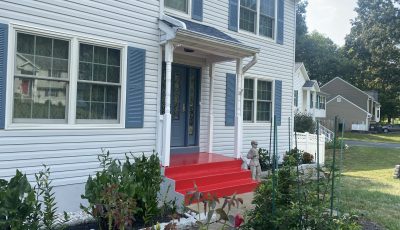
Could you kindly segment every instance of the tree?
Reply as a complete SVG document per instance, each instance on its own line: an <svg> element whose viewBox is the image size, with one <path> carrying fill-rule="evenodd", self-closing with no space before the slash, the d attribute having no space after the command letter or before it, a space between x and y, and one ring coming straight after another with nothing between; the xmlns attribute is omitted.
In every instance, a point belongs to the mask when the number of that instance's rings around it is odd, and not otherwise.
<svg viewBox="0 0 400 230"><path fill-rule="evenodd" d="M351 75L353 70L352 63L343 54L343 50L336 45L331 39L315 31L310 34L305 21L306 15L306 9L308 2L305 0L297 2L296 15L296 56L295 58L297 62L304 62L310 78L315 79L321 84L325 83L335 77L339 77L346 78Z"/></svg>
<svg viewBox="0 0 400 230"><path fill-rule="evenodd" d="M387 117L390 123L392 117L400 117L400 49L397 44L400 44L400 9L394 3L400 4L400 0L373 0L358 0L358 7L355 9L358 15L352 23L352 28L350 33L346 38L346 43L344 49L346 54L356 65L357 70L354 75L349 81L362 89L373 89L378 91L380 96L379 100L382 106L381 115Z"/></svg>

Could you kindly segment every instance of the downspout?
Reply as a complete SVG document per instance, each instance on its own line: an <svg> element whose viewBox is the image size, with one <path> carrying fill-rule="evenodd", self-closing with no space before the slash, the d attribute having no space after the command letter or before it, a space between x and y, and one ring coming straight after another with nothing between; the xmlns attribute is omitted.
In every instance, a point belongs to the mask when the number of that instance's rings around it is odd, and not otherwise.
<svg viewBox="0 0 400 230"><path fill-rule="evenodd" d="M259 57L258 53L255 53L253 56L252 60L242 68L242 74L245 74L250 68L256 64L258 60L258 55Z"/></svg>

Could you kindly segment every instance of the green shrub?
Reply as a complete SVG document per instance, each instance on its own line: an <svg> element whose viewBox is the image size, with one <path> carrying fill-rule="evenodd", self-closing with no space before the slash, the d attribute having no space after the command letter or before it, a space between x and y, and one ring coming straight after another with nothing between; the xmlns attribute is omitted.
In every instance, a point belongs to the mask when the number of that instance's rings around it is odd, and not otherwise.
<svg viewBox="0 0 400 230"><path fill-rule="evenodd" d="M262 171L266 171L271 169L272 167L272 163L270 157L270 156L267 150L262 148L259 148L259 152L258 150L259 156L259 161L261 168Z"/></svg>
<svg viewBox="0 0 400 230"><path fill-rule="evenodd" d="M303 152L302 157L302 163L305 164L309 164L313 163L314 157L315 156L307 152Z"/></svg>
<svg viewBox="0 0 400 230"><path fill-rule="evenodd" d="M32 188L25 174L23 174L18 170L16 170L16 175L8 181L0 179L0 229L6 229L4 230L15 229L21 230L30 229L55 229L64 227L63 223L68 220L68 216L64 211L64 219L59 223L55 222L57 209L53 189L50 178L50 169L44 165L44 169L37 174L35 174L36 182L36 186Z"/></svg>
<svg viewBox="0 0 400 230"><path fill-rule="evenodd" d="M334 145L334 140L332 140L326 143L325 148L328 149L333 149L335 146L336 144L336 149L340 149L343 144L343 148L346 148L346 146L343 139L337 139L335 144Z"/></svg>
<svg viewBox="0 0 400 230"><path fill-rule="evenodd" d="M315 133L316 128L316 124L311 115L306 113L296 113L294 117L294 131L297 132L301 132Z"/></svg>
<svg viewBox="0 0 400 230"><path fill-rule="evenodd" d="M102 170L96 173L95 177L89 177L86 183L85 194L81 197L89 201L89 207L85 207L81 204L81 208L98 220L102 228L111 228L116 225L116 229L122 229L126 226L132 226L135 221L143 221L146 225L150 225L154 224L154 220L160 212L158 205L157 195L160 190L161 176L160 162L158 156L154 154L149 157L145 157L143 153L141 157L128 156L126 153L124 164L117 160L111 158L109 152L102 154L98 156Z"/></svg>
<svg viewBox="0 0 400 230"><path fill-rule="evenodd" d="M309 180L300 180L297 176L296 167L294 167L296 161L295 157L297 152L292 150L294 153L287 155L286 160L276 173L266 180L261 183L255 191L253 203L256 207L246 213L246 223L243 229L252 229L256 230L269 229L316 229L334 230L338 229L349 230L361 229L357 222L357 218L353 216L347 216L331 217L327 211L329 195L327 190L321 189L326 187L330 182L329 178L320 182ZM321 190L317 193L316 187L319 183Z"/></svg>

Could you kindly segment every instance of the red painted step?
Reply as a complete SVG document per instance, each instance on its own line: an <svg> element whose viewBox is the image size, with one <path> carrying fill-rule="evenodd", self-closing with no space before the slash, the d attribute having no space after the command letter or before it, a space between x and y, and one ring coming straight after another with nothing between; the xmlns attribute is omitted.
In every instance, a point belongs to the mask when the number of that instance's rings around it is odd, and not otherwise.
<svg viewBox="0 0 400 230"><path fill-rule="evenodd" d="M220 198L224 196L230 196L236 193L237 194L245 193L253 191L257 186L258 184L259 183L251 179L241 179L239 180L223 182L216 184L204 186L200 186L198 187L198 191L202 192L205 196L209 194L215 195ZM189 200L190 196L187 195L187 191L188 192L192 190L177 190L177 191L185 196L185 204L189 204Z"/></svg>
<svg viewBox="0 0 400 230"><path fill-rule="evenodd" d="M171 157L171 166L166 168L165 169L165 176L175 181L175 190L185 196L185 203L187 204L190 196L186 196L187 192L194 190L194 184L196 184L199 192L202 192L205 196L209 193L220 197L249 192L253 191L257 186L259 182L252 180L250 171L241 169L242 161L216 154L208 153L197 153L193 154L177 155Z"/></svg>

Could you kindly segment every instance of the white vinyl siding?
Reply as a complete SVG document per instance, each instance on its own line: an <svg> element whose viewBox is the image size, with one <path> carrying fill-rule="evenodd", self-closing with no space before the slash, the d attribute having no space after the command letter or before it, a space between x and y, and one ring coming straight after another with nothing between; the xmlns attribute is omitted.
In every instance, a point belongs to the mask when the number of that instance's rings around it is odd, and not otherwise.
<svg viewBox="0 0 400 230"><path fill-rule="evenodd" d="M150 153L156 148L156 124L158 120L157 107L159 48L159 32L156 20L159 14L159 1L154 0L142 1L80 1L76 0L66 1L45 0L41 1L14 0L0 3L0 23L10 23L10 30L15 26L26 27L26 32L39 30L50 34L59 34L61 38L70 36L69 40L80 37L82 43L94 41L100 41L94 44L108 47L107 44L120 44L146 49L144 127L139 129L127 129L113 125L85 124L75 128L58 125L47 128L31 129L26 125L0 130L0 178L8 179L15 174L15 170L19 169L26 173L30 181L34 181L33 174L38 172L44 163L49 166L52 173L53 185L57 187L57 192L64 188L79 196L73 196L66 192L64 197L56 195L60 210L79 210L80 196L84 191L84 185L89 174L94 174L100 167L96 156L101 153L102 149L110 151L112 156L121 159L125 159L125 152L131 152L135 154ZM125 65L126 57L121 57L121 62ZM7 115L7 124L11 124L11 118ZM123 107L125 95L121 95ZM7 104L7 112L13 107ZM80 63L70 63L76 66ZM70 52L79 52L77 49Z"/></svg>

